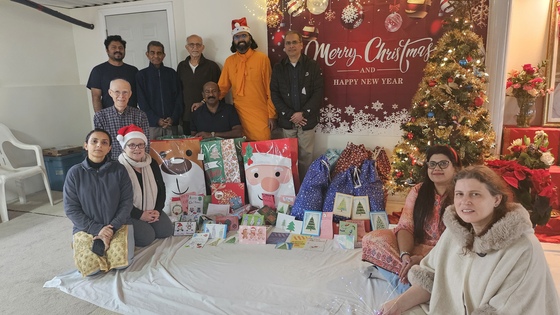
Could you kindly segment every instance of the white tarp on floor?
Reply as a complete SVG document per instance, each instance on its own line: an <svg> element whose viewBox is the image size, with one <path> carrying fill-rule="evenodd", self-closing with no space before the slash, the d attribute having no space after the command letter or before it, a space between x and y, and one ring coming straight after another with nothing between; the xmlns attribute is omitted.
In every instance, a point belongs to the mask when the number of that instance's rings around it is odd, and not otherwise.
<svg viewBox="0 0 560 315"><path fill-rule="evenodd" d="M368 279L364 276L365 269L371 264L361 261L361 249L343 250L333 247L333 242L329 240L323 252L311 251L302 249L282 250L275 249L273 245L222 244L218 246L206 246L201 249L190 249L183 247L188 237L172 237L164 240L159 240L150 246L137 252L133 264L125 270L84 278L76 271L58 276L45 283L45 287L57 288L66 293L112 311L125 314L327 314L370 314L391 295L386 280Z"/></svg>

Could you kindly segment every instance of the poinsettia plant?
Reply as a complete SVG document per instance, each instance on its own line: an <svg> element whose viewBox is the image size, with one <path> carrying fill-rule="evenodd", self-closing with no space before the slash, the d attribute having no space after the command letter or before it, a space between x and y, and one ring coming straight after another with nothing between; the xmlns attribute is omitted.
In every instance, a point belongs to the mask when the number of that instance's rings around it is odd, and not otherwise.
<svg viewBox="0 0 560 315"><path fill-rule="evenodd" d="M552 89L548 89L547 86L545 69L546 65L546 61L543 61L536 66L529 64L523 65L522 71L514 70L510 72L506 82L506 95L518 98L523 98L543 96L552 92Z"/></svg>
<svg viewBox="0 0 560 315"><path fill-rule="evenodd" d="M516 160L520 164L531 169L546 169L553 165L555 159L548 146L549 145L548 136L542 129L536 132L532 143L530 138L524 135L522 139L521 138L513 140L510 146L507 149L511 152L503 157L506 160Z"/></svg>
<svg viewBox="0 0 560 315"><path fill-rule="evenodd" d="M515 201L520 203L529 211L532 223L535 225L545 225L550 218L552 207L558 205L558 198L556 188L551 179L550 173L548 169L531 169L521 164L516 160L498 160L489 160L485 161L486 165L492 169L508 183L514 194Z"/></svg>

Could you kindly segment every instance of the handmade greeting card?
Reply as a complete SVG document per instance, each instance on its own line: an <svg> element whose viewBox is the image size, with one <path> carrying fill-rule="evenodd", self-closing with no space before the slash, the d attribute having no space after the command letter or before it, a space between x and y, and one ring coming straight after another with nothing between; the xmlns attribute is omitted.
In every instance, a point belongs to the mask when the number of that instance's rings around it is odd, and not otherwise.
<svg viewBox="0 0 560 315"><path fill-rule="evenodd" d="M372 230L388 229L389 227L389 222L388 217L386 212L371 212L370 215L370 220L372 228Z"/></svg>
<svg viewBox="0 0 560 315"><path fill-rule="evenodd" d="M184 194L180 196L180 201L182 206L183 212L181 219L183 221L198 221L199 217L203 214L204 196L198 195L188 194Z"/></svg>
<svg viewBox="0 0 560 315"><path fill-rule="evenodd" d="M276 227L279 228L280 228L285 231L289 231L288 230L287 228L290 223L291 222L296 220L295 217L287 214L281 213L277 213Z"/></svg>
<svg viewBox="0 0 560 315"><path fill-rule="evenodd" d="M196 231L196 222L175 222L174 233L175 236L189 235L193 235Z"/></svg>
<svg viewBox="0 0 560 315"><path fill-rule="evenodd" d="M327 239L332 239L334 234L333 231L333 213L331 212L323 212L321 215L321 223L320 234L320 238Z"/></svg>
<svg viewBox="0 0 560 315"><path fill-rule="evenodd" d="M369 200L368 196L354 196L352 206L352 213L351 218L355 220L367 220L369 219L370 207Z"/></svg>
<svg viewBox="0 0 560 315"><path fill-rule="evenodd" d="M282 232L272 232L268 237L266 243L267 244L273 244L284 243L290 235L290 233Z"/></svg>
<svg viewBox="0 0 560 315"><path fill-rule="evenodd" d="M266 244L266 237L267 235L266 226L249 226L241 225L238 231L239 243L244 244Z"/></svg>
<svg viewBox="0 0 560 315"><path fill-rule="evenodd" d="M194 233L192 237L185 245L186 248L203 248L209 238L209 233Z"/></svg>
<svg viewBox="0 0 560 315"><path fill-rule="evenodd" d="M361 242L361 241L364 235L365 237L366 231L366 225L368 225L370 224L369 220L347 220L344 222L356 223L357 227L357 242Z"/></svg>
<svg viewBox="0 0 560 315"><path fill-rule="evenodd" d="M304 247L304 249L314 251L324 251L327 240L326 239L314 238L310 238L307 242Z"/></svg>
<svg viewBox="0 0 560 315"><path fill-rule="evenodd" d="M335 234L334 237L334 242L338 248L345 249L354 249L354 236L346 235Z"/></svg>
<svg viewBox="0 0 560 315"><path fill-rule="evenodd" d="M236 235L229 236L224 242L226 244L236 244L238 241L238 234L234 234Z"/></svg>
<svg viewBox="0 0 560 315"><path fill-rule="evenodd" d="M321 221L322 213L321 211L305 211L302 226L302 230L301 234L306 235L315 236L319 236L320 234Z"/></svg>
<svg viewBox="0 0 560 315"><path fill-rule="evenodd" d="M287 250L291 250L293 247L293 243L285 242L281 243L278 243L275 247L275 249Z"/></svg>
<svg viewBox="0 0 560 315"><path fill-rule="evenodd" d="M294 248L304 248L310 236L305 235L291 234L287 241L287 242L292 243Z"/></svg>
<svg viewBox="0 0 560 315"><path fill-rule="evenodd" d="M239 219L237 216L233 215L229 215L223 216L224 215L219 215L215 217L215 222L221 224L226 224L227 226L227 231L237 231L239 226Z"/></svg>
<svg viewBox="0 0 560 315"><path fill-rule="evenodd" d="M183 213L180 197L172 197L169 205L170 209L170 213L169 217L172 222L180 221L180 218Z"/></svg>
<svg viewBox="0 0 560 315"><path fill-rule="evenodd" d="M265 222L268 225L276 225L277 216L277 212L273 208L268 206L264 206L257 211L257 213L261 214L264 216Z"/></svg>
<svg viewBox="0 0 560 315"><path fill-rule="evenodd" d="M290 214L291 210L291 205L287 204L289 203L279 202L278 205L277 212L279 213Z"/></svg>
<svg viewBox="0 0 560 315"><path fill-rule="evenodd" d="M210 234L209 238L212 239L218 238L225 239L227 234L227 225L223 224L218 224L206 223L203 228L203 232L208 233Z"/></svg>
<svg viewBox="0 0 560 315"><path fill-rule="evenodd" d="M263 193L262 196L262 201L264 206L268 206L269 207L274 208L276 207L275 202L275 197L273 194L269 194Z"/></svg>
<svg viewBox="0 0 560 315"><path fill-rule="evenodd" d="M339 222L339 232L338 234L342 235L346 235L353 236L355 241L357 241L357 225L358 224L350 222L343 221Z"/></svg>
<svg viewBox="0 0 560 315"><path fill-rule="evenodd" d="M230 208L229 204L214 204L212 203L208 205L207 214L208 215L228 215L230 210Z"/></svg>
<svg viewBox="0 0 560 315"><path fill-rule="evenodd" d="M350 218L352 214L353 196L351 195L340 193L336 193L334 203L333 211L332 211L334 215L336 215L345 217Z"/></svg>
<svg viewBox="0 0 560 315"><path fill-rule="evenodd" d="M253 226L264 226L265 224L265 220L263 215L261 214L256 213L252 214L243 214L243 218L241 223L240 224L240 225Z"/></svg>

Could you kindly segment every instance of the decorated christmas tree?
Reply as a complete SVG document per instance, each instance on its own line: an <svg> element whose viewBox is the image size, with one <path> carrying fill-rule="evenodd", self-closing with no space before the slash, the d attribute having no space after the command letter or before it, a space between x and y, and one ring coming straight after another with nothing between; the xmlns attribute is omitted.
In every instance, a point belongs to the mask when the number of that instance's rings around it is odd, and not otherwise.
<svg viewBox="0 0 560 315"><path fill-rule="evenodd" d="M315 231L316 229L314 219L315 218L311 217L306 227L306 230L311 231Z"/></svg>
<svg viewBox="0 0 560 315"><path fill-rule="evenodd" d="M364 215L365 214L365 210L364 207L361 202L358 202L358 204L356 208L356 214L360 215Z"/></svg>
<svg viewBox="0 0 560 315"><path fill-rule="evenodd" d="M420 171L424 161L427 148L432 145L449 145L457 151L464 165L481 164L490 154L490 149L494 146L495 136L486 106L488 101L486 92L487 76L484 63L485 51L482 38L471 30L472 26L469 19L471 1L453 1L454 12L445 22L445 32L436 45L424 69L424 76L412 101L409 121L400 125L404 135L394 149L392 160L392 176L391 187L394 192L403 191L416 184L421 180Z"/></svg>

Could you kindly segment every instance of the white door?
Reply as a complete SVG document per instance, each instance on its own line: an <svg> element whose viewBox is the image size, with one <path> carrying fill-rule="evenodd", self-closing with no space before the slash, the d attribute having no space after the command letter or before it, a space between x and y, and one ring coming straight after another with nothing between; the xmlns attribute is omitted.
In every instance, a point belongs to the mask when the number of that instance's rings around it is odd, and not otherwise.
<svg viewBox="0 0 560 315"><path fill-rule="evenodd" d="M165 10L158 11L124 14L105 16L106 21L107 35L119 35L127 42L126 49L126 55L124 61L129 64L136 66L139 70L148 66L149 62L145 54L149 42L154 40L161 42L164 46L167 55L170 45L170 41L169 37L167 15ZM175 69L175 66L170 64L170 58L165 58L164 64Z"/></svg>

